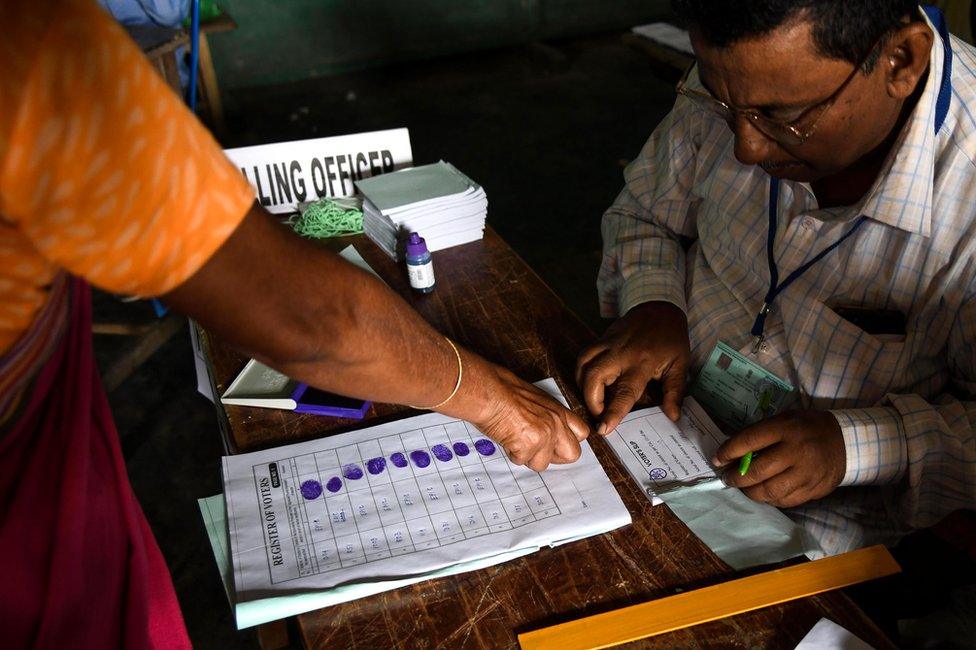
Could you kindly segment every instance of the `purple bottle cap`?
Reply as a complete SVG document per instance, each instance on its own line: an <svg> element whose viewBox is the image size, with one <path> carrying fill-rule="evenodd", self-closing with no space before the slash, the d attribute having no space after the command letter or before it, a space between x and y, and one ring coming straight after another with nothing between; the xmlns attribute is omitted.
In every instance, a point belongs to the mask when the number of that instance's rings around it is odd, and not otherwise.
<svg viewBox="0 0 976 650"><path fill-rule="evenodd" d="M428 253L428 251L425 240L416 232L411 232L406 247L406 254L412 256L420 256Z"/></svg>

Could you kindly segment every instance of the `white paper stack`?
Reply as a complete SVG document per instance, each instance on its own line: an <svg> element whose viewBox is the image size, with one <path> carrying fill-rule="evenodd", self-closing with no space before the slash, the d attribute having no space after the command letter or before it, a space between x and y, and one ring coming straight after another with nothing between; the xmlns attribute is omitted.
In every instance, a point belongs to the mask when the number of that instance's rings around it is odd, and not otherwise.
<svg viewBox="0 0 976 650"><path fill-rule="evenodd" d="M355 186L363 196L364 232L393 259L403 259L404 243L410 232L417 232L425 239L429 251L435 251L477 240L483 237L487 207L487 198L482 188L446 161L415 167L358 181Z"/></svg>

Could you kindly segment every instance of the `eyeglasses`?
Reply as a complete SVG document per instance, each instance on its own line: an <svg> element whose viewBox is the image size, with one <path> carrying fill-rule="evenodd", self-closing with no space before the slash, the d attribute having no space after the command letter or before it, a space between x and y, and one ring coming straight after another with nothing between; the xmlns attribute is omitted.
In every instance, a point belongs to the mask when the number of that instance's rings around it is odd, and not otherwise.
<svg viewBox="0 0 976 650"><path fill-rule="evenodd" d="M739 115L748 120L757 130L778 143L789 146L800 146L814 134L824 115L854 78L882 40L880 37L861 61L855 67L842 84L826 99L804 110L799 117L786 121L772 119L753 109L741 109L730 105L716 98L710 93L697 90L688 86L688 81L696 61L687 69L676 88L677 93L685 96L725 120L731 126Z"/></svg>

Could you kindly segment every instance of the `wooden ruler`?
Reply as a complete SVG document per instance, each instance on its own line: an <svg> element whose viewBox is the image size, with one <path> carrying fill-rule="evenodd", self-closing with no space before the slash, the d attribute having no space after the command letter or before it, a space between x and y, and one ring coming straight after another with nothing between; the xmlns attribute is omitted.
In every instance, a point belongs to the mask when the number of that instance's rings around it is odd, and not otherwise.
<svg viewBox="0 0 976 650"><path fill-rule="evenodd" d="M898 573L902 570L884 546L874 546L868 548L750 576L711 586L520 634L518 638L523 650L548 649L568 650L604 648L801 598Z"/></svg>

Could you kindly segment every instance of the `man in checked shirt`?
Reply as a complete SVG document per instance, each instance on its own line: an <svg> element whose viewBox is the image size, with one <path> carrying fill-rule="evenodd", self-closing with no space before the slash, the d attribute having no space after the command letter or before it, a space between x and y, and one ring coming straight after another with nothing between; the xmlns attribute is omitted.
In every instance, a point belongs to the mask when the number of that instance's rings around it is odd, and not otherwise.
<svg viewBox="0 0 976 650"><path fill-rule="evenodd" d="M652 381L661 382L664 411L675 420L688 383L720 340L796 387L788 410L735 433L718 451L714 463L751 498L779 506L810 530L829 554L895 538L913 529L930 525L954 510L976 507L976 50L946 33L940 13L905 0L673 0L674 9L689 23L697 62L679 85L677 103L625 172L626 186L603 217L604 255L598 285L604 316L619 316L600 341L582 352L577 372L588 407L601 419L600 432L612 431ZM750 450L757 455L745 477L730 469Z"/></svg>

